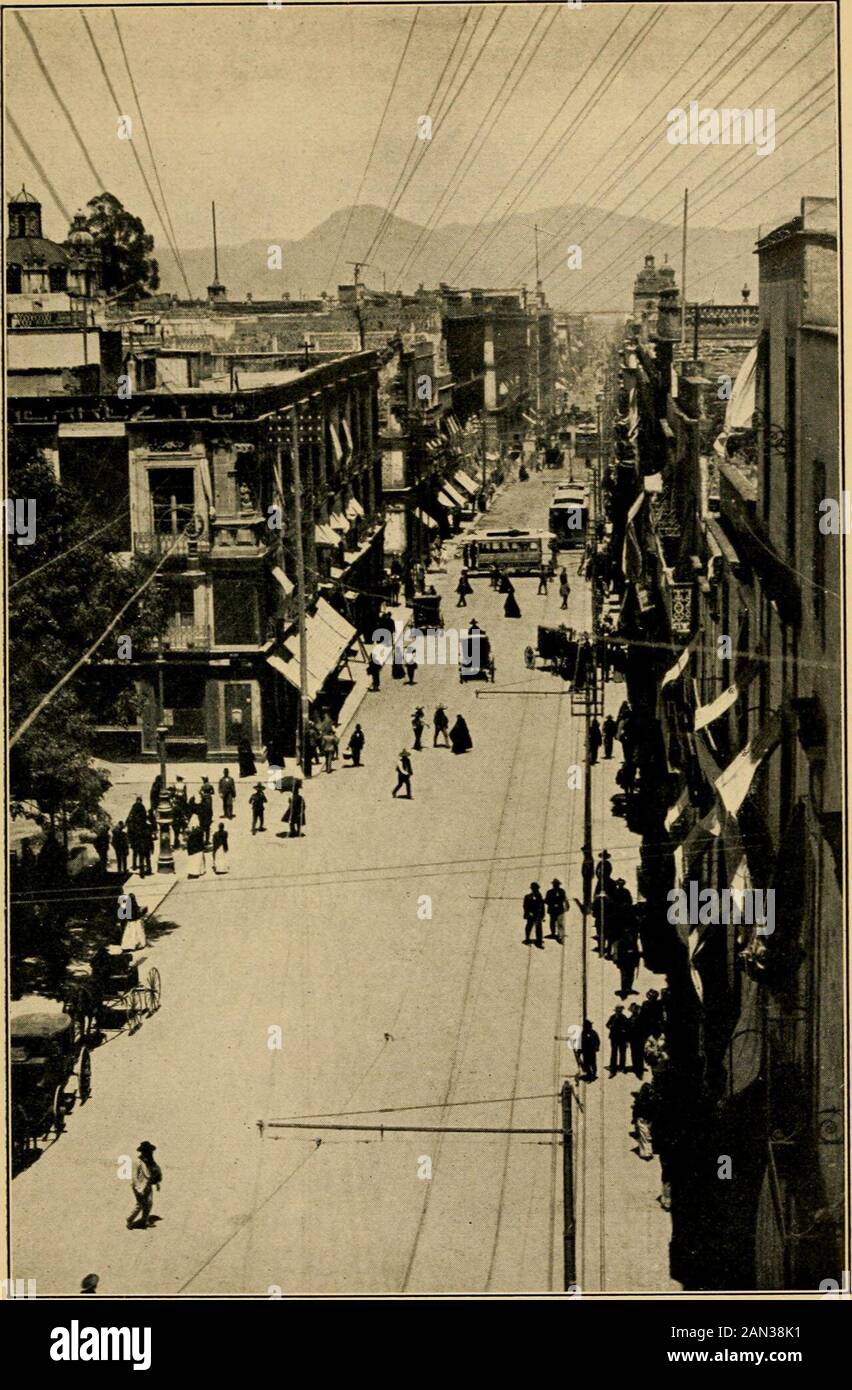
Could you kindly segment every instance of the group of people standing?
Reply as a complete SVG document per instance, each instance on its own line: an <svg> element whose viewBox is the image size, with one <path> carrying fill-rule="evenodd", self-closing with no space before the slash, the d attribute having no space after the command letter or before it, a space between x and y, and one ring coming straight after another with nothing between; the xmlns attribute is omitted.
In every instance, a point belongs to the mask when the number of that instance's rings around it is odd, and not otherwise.
<svg viewBox="0 0 852 1390"><path fill-rule="evenodd" d="M454 754L461 755L473 749L473 741L466 721L460 713L451 728L445 705L439 703L433 714L433 747L451 747ZM413 766L408 748L403 748L399 756L396 767L397 782L391 793L395 799L401 791L406 799L413 799L412 785ZM412 714L411 721L414 736L413 751L423 751L422 741L426 723L424 708L419 705Z"/></svg>

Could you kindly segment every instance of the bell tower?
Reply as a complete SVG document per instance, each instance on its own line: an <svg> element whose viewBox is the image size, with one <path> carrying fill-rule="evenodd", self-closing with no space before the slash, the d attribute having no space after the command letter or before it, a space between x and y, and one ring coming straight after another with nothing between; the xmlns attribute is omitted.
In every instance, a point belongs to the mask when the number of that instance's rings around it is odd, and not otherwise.
<svg viewBox="0 0 852 1390"><path fill-rule="evenodd" d="M42 238L42 204L22 187L21 192L8 202L9 233L9 238Z"/></svg>

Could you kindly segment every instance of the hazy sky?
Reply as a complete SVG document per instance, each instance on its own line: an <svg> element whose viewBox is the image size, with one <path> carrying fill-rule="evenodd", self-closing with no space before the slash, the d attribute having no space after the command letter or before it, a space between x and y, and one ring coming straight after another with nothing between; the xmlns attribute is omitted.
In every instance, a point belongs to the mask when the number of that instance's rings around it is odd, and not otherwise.
<svg viewBox="0 0 852 1390"><path fill-rule="evenodd" d="M630 213L643 215L678 221L673 205L688 182L700 202L700 182L733 155L728 147L675 147L666 142L666 112L695 98L703 105L775 108L777 149L759 158L753 148L736 150L733 170L752 172L696 215L697 225L748 226L781 221L796 213L801 195L834 193L833 155L814 156L834 139L833 107L795 138L794 131L822 104L820 80L834 71L833 7L827 4L678 3L666 5L650 36L629 57L607 92L595 96L595 88L658 7L651 4L508 5L475 70L443 123L436 121L433 141L396 212L419 222L428 217L539 15L536 38L554 21L442 222L476 221L513 174L504 207L557 138L557 155L518 204L530 210L566 202L588 202ZM181 246L209 244L209 200L216 198L222 243L299 237L354 198L413 15L413 5L294 5L276 10L261 1L245 6L122 7L118 16ZM78 9L23 11L51 75L77 123L104 184L163 238L127 142L117 139L115 111ZM5 10L6 106L71 212L99 191L12 11ZM387 204L421 116L430 114L430 97L467 6L423 4L360 202ZM5 184L9 194L25 183L43 196L47 234L59 238L65 231L58 211L7 126ZM86 10L123 110L135 110L109 8ZM465 36L483 15L453 87L457 87L504 6L473 6ZM605 191L603 180L648 132L654 135L648 156ZM706 75L717 57L733 56L753 20L747 54L705 92ZM568 97L568 103L540 144L534 141ZM740 206L764 188L768 195L739 215ZM136 144L144 163L148 153L137 122Z"/></svg>

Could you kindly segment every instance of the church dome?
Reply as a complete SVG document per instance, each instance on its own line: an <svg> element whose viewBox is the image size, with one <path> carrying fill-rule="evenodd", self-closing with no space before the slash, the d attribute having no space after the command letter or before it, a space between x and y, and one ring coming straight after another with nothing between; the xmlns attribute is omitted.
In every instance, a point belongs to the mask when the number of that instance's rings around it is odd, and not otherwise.
<svg viewBox="0 0 852 1390"><path fill-rule="evenodd" d="M71 247L75 250L86 253L91 253L95 246L94 238L86 224L86 218L82 210L78 210L73 219L65 245Z"/></svg>

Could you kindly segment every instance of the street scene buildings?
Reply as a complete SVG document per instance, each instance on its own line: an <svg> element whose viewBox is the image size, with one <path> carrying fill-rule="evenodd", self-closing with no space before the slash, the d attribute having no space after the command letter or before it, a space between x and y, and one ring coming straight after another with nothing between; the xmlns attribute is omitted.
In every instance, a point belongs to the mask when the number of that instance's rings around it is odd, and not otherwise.
<svg viewBox="0 0 852 1390"><path fill-rule="evenodd" d="M546 1294L818 1290L842 1279L847 1215L842 541L849 511L840 462L839 240L832 6L687 5L669 6L377 6L348 16L344 59L333 6L13 13L7 20L5 295L8 946L12 1279L35 1279L44 1295ZM174 65L187 51L219 78L226 121L199 80L178 93ZM670 115L687 80L705 133L678 149ZM284 176L257 131L292 124ZM755 151L753 109L773 103L774 142ZM279 96L278 64L294 75L294 95Z"/></svg>

